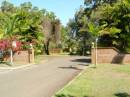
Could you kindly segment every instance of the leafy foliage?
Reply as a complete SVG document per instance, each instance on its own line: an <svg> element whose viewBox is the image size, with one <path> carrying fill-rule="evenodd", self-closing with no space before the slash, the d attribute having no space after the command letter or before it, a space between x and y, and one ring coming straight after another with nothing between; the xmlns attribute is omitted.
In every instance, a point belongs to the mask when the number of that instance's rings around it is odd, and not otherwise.
<svg viewBox="0 0 130 97"><path fill-rule="evenodd" d="M61 21L57 20L56 21L56 17L54 13L53 12L49 12L44 9L40 10L38 7L32 6L31 2L26 2L22 4L19 6L15 6L9 2L5 1L3 1L0 8L0 38L3 39L7 39L7 38L11 40L15 37L15 39L19 40L24 44L24 48L28 48L29 44L29 43L33 43L34 47L36 52L43 52L43 48L45 40L46 36L47 37L45 32L49 33L47 29L43 28L43 22L47 21L46 20L46 18L48 18L47 22L55 23L52 25L55 26L52 30L55 30L55 36L58 36L54 39L60 39L57 33L60 29L55 25ZM51 35L53 34L52 32ZM49 30L49 27L48 28Z"/></svg>
<svg viewBox="0 0 130 97"><path fill-rule="evenodd" d="M99 37L99 46L114 46L121 50L122 51L126 52L130 52L130 38L129 40L130 34L130 1L128 0L85 0L85 5L78 10L75 15L75 19L74 17L73 22L72 21L68 22L72 25L68 25L71 29L71 31L69 31L75 35L75 39L82 40L82 43L84 43L84 45L91 45L91 43L95 41L95 38ZM86 42L86 43L84 42L85 40Z"/></svg>

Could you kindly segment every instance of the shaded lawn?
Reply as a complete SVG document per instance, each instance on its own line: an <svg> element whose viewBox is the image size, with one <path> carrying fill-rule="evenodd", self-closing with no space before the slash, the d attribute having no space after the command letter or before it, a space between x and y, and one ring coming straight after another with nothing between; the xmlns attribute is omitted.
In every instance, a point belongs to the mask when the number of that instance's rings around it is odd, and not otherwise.
<svg viewBox="0 0 130 97"><path fill-rule="evenodd" d="M104 65L98 65L97 68L87 68L82 74L82 75L75 79L70 85L65 87L62 91L58 92L55 97L130 97L130 65L119 65L111 64L108 64Z"/></svg>

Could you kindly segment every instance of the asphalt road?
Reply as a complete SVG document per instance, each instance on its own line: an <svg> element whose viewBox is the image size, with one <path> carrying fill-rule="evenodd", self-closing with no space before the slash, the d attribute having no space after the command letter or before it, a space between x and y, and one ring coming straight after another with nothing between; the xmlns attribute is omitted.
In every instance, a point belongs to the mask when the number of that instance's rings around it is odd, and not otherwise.
<svg viewBox="0 0 130 97"><path fill-rule="evenodd" d="M0 74L0 97L50 97L59 90L71 80L83 69L87 66L85 66L87 63L87 57L73 56L74 57L66 56L58 56L56 57L43 57L43 60L47 60L47 61L41 64L35 65L33 65L29 67L21 68L23 69L1 71Z"/></svg>

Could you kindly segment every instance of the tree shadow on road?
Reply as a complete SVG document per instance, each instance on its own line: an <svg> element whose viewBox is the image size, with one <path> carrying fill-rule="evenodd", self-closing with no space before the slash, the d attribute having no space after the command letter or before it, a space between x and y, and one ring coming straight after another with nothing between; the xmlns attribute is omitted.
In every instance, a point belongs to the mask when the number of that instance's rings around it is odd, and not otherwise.
<svg viewBox="0 0 130 97"><path fill-rule="evenodd" d="M71 69L78 70L82 70L84 69L80 69L77 67L70 66L68 67L59 67L57 68L66 69Z"/></svg>
<svg viewBox="0 0 130 97"><path fill-rule="evenodd" d="M63 94L59 94L54 97L76 97L78 96L67 95ZM84 97L91 97L89 96L81 96Z"/></svg>
<svg viewBox="0 0 130 97"><path fill-rule="evenodd" d="M91 63L91 59L87 58L89 59L85 58L84 59L80 59L70 60L73 62L78 62L79 64L77 65L87 66Z"/></svg>
<svg viewBox="0 0 130 97"><path fill-rule="evenodd" d="M118 93L114 94L115 96L120 97L130 97L130 94L129 94L125 92L123 93Z"/></svg>
<svg viewBox="0 0 130 97"><path fill-rule="evenodd" d="M72 60L72 62L76 62L87 63L91 63L91 59L87 58L89 59L85 58L82 58L84 59L78 59Z"/></svg>

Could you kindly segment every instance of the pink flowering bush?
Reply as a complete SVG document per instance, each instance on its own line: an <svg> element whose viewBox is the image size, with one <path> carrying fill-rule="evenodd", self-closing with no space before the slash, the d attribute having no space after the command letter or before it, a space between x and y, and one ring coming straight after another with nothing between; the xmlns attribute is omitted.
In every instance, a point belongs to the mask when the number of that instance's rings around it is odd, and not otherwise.
<svg viewBox="0 0 130 97"><path fill-rule="evenodd" d="M21 50L22 46L22 43L19 41L15 41L16 43L16 47L13 47L12 45L12 41L5 39L4 40L0 40L0 50L4 51L8 50L12 48L13 51L17 51Z"/></svg>
<svg viewBox="0 0 130 97"><path fill-rule="evenodd" d="M3 61L5 57L6 60L10 55L10 51L9 51L11 48L14 53L21 50L22 48L22 43L21 42L16 40L15 43L16 43L14 48L12 45L12 41L7 39L2 39L4 40L0 40L0 60Z"/></svg>
<svg viewBox="0 0 130 97"><path fill-rule="evenodd" d="M0 40L0 50L4 51L10 48L11 46L10 41L8 40Z"/></svg>

